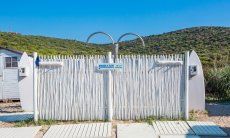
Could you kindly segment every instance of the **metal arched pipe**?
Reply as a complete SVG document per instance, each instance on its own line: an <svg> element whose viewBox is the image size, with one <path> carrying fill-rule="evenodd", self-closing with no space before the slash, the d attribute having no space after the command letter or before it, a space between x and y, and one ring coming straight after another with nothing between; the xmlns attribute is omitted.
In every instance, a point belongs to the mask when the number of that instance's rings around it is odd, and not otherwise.
<svg viewBox="0 0 230 138"><path fill-rule="evenodd" d="M98 32L96 32L89 35L86 41L86 44L88 44L90 39L94 36L98 34L102 34L109 37L109 38L112 42L114 51L113 49L114 52L116 48L114 44L115 44L114 40L110 34L100 31ZM115 52L112 53L115 55Z"/></svg>
<svg viewBox="0 0 230 138"><path fill-rule="evenodd" d="M122 35L121 35L117 41L118 44L122 38L128 35L133 35L139 37L141 41L143 46L145 46L145 43L143 39L140 35L133 33L126 33Z"/></svg>
<svg viewBox="0 0 230 138"><path fill-rule="evenodd" d="M114 51L115 55L114 53L115 58L114 59L114 63L116 60L118 55L119 45L120 40L124 37L128 35L133 35L139 38L140 38L141 41L143 46L145 47L145 43L143 39L140 35L133 33L126 33L122 35L121 35L117 41L117 43L115 45Z"/></svg>
<svg viewBox="0 0 230 138"><path fill-rule="evenodd" d="M92 34L88 36L86 43L90 42L89 41L94 35L101 34L108 36L110 40L111 40L113 45L115 44L113 43L115 43L113 38L112 37L112 36L107 33L103 32L94 32L96 33L92 33Z"/></svg>

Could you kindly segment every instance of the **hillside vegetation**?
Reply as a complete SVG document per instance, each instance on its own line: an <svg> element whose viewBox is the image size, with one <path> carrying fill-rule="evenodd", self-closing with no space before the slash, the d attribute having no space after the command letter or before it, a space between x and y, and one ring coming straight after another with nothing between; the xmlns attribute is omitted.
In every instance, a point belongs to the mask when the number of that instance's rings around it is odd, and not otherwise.
<svg viewBox="0 0 230 138"><path fill-rule="evenodd" d="M135 40L122 42L120 45L120 54L162 54L181 53L187 50L195 50L201 58L202 62L205 67L215 66L219 67L224 66L229 63L230 53L230 27L194 27L166 33L158 35L152 35L143 37L147 47L142 47L140 40L136 39ZM63 39L47 37L40 36L24 35L4 32L0 32L0 46L22 51L25 51L29 53L36 51L40 54L62 54L66 55L68 54L72 55L81 54L104 54L108 51L111 51L111 47L107 47L106 45L90 45L88 46L83 42L72 40Z"/></svg>
<svg viewBox="0 0 230 138"><path fill-rule="evenodd" d="M229 84L230 76L230 27L192 27L194 28L189 28L157 35L153 35L144 37L143 36L146 46L142 48L140 40L137 39L129 41L122 42L120 45L119 52L121 54L163 54L182 53L188 50L195 50L198 54L201 60L203 65L206 82L206 89L207 95L209 99L220 100L230 100L230 82ZM41 36L23 35L14 33L0 32L0 46L6 47L12 49L23 51L30 53L35 51L41 54L45 55L52 54L74 55L105 54L112 49L110 44L104 45L89 44L87 47L85 43L79 41L46 37Z"/></svg>
<svg viewBox="0 0 230 138"><path fill-rule="evenodd" d="M26 51L27 53L38 52L39 54L46 55L52 54L53 55L61 54L62 55L74 55L95 54L101 54L106 53L106 49L109 49L104 46L94 45L92 45L86 46L85 43L79 41L73 40L64 39L48 37L40 36L27 35L15 34L17 33L0 32L0 46L16 50L22 51Z"/></svg>

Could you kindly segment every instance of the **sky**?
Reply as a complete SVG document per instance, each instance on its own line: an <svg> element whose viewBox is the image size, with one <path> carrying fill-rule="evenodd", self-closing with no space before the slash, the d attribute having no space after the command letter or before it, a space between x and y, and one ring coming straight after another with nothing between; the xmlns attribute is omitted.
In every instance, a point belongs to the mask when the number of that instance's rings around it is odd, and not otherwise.
<svg viewBox="0 0 230 138"><path fill-rule="evenodd" d="M125 33L130 32L136 33L142 36L153 35L190 27L203 26L221 26L230 27L230 0L71 0L52 0L0 0L0 31L15 32L32 35L38 35L85 41L90 34L97 31L103 31L109 33L116 41L119 36ZM92 38L91 42L104 43L110 42L107 37L99 35ZM131 39L134 37L127 37L122 40Z"/></svg>

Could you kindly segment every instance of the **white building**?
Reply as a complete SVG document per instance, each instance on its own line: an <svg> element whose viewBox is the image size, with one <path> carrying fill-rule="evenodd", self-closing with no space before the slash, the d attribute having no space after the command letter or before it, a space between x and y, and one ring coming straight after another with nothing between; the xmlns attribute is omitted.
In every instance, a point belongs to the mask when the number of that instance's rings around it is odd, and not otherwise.
<svg viewBox="0 0 230 138"><path fill-rule="evenodd" d="M18 61L20 60L22 53L18 51L11 50L6 48L0 47L0 99L18 99L19 97L19 88L18 65Z"/></svg>
<svg viewBox="0 0 230 138"><path fill-rule="evenodd" d="M19 89L19 82L23 79L24 79L23 77L19 77L19 62L22 56L23 52L18 51L6 48L0 46L0 100L7 99L18 99L20 98Z"/></svg>

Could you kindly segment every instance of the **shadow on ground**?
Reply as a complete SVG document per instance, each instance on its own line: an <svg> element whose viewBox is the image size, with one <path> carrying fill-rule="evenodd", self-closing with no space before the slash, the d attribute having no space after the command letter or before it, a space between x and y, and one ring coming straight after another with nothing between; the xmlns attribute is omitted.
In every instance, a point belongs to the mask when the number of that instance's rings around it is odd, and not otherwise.
<svg viewBox="0 0 230 138"><path fill-rule="evenodd" d="M206 105L206 110L208 111L208 115L211 116L230 116L230 103L220 103L222 104L218 103L209 103L207 104Z"/></svg>

